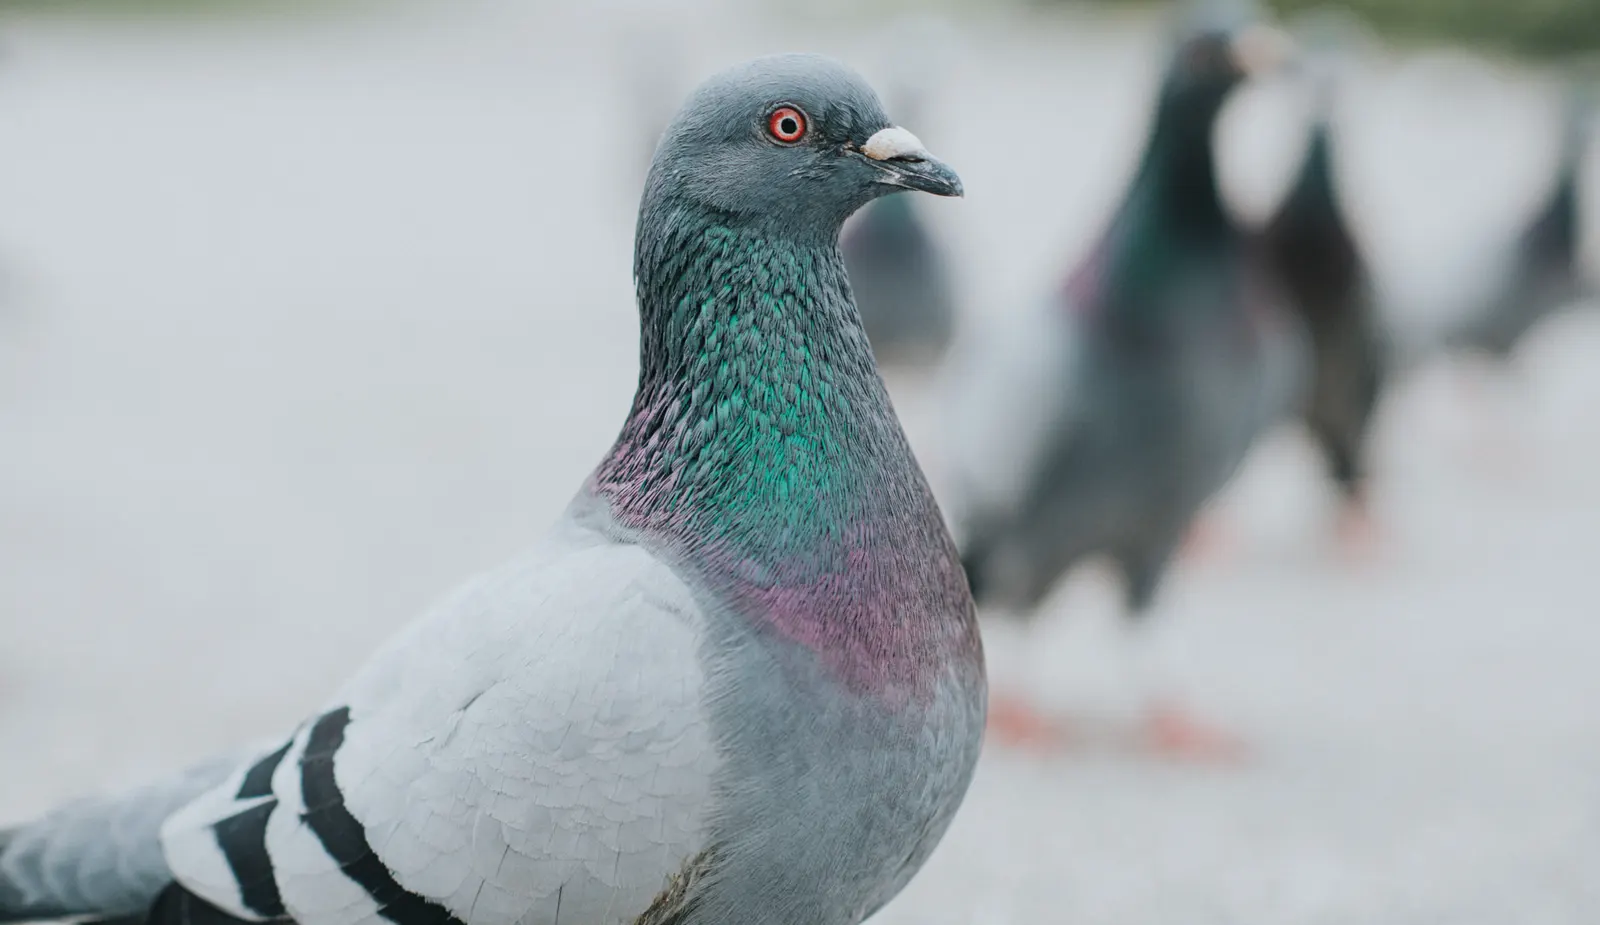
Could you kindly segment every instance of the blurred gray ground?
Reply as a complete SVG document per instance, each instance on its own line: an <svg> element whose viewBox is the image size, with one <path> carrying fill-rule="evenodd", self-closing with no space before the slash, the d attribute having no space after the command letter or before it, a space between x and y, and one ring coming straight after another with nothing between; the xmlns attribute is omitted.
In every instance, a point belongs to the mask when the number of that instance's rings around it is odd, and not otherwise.
<svg viewBox="0 0 1600 925"><path fill-rule="evenodd" d="M639 84L678 90L715 66L762 51L813 47L880 69L887 41L877 33L704 6L670 16L642 2L571 10L481 1L399 7L386 19L185 26L11 19L0 85L0 817L11 821L82 791L120 787L231 743L280 730L317 705L378 641L460 580L522 548L553 518L616 431L631 393L637 347L629 275L633 209L649 134ZM1249 734L1261 756L1246 769L1166 768L1111 755L1048 762L991 753L946 844L880 923L1576 923L1600 920L1599 619L1590 580L1600 531L1600 318L1572 317L1542 332L1516 381L1467 404L1444 370L1427 370L1394 398L1383 421L1377 498L1389 545L1373 565L1340 565L1324 547L1330 504L1293 432L1267 445L1223 505L1236 547L1218 561L1185 563L1170 585L1159 630L1199 708ZM1154 34L1124 22L989 19L961 26L938 104L915 130L963 172L969 198L925 205L955 246L975 326L1027 305L1078 253L1122 188L1154 78ZM1391 284L1398 324L1420 325L1465 291L1544 181L1553 109L1533 78L1447 59L1383 64L1361 81L1350 104L1346 164L1359 225ZM1090 695L1118 648L1107 595L1091 581L1066 590L1024 656L1016 633L992 633L995 677L1064 705ZM1239 98L1221 132L1228 188L1246 212L1268 209L1297 153L1299 101L1290 85L1265 85ZM907 385L901 407L936 481L937 394ZM1504 452L1487 453L1482 431L1502 406ZM635 79L626 61L673 76Z"/></svg>

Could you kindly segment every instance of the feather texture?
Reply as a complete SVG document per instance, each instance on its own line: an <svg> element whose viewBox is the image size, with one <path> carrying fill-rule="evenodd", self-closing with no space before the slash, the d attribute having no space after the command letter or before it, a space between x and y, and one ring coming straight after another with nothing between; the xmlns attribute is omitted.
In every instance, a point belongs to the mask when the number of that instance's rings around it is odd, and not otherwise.
<svg viewBox="0 0 1600 925"><path fill-rule="evenodd" d="M972 776L980 742L986 685L973 611L948 533L894 417L846 286L836 238L845 216L891 187L959 193L959 178L929 154L877 162L859 152L887 123L873 92L844 66L813 56L789 55L737 67L702 85L662 141L641 208L637 256L642 355L637 399L616 443L543 545L464 587L398 634L291 736L219 766L139 820L138 882L105 902L47 886L28 908L117 916L153 902L148 925L222 925L291 919L303 925L594 925L639 922L732 925L764 920L853 925L894 896L937 844ZM766 118L777 104L803 109L822 144L772 144ZM97 855L75 838L71 863L45 867L100 879L130 854ZM116 802L87 828L92 834L130 807Z"/></svg>
<svg viewBox="0 0 1600 925"><path fill-rule="evenodd" d="M697 604L671 569L638 546L618 545L570 522L534 552L462 589L389 644L345 687L329 711L296 736L271 783L273 798L283 802L264 835L285 909L296 920L345 925L367 922L457 919L483 925L555 923L558 906L572 921L609 921L639 914L703 845L704 808L715 764L701 696L705 679L697 653L704 623ZM236 797L240 771L171 820L162 832L178 881L204 899L241 918L261 917L241 901L238 884L213 852L197 850L221 817L261 804L262 797Z"/></svg>
<svg viewBox="0 0 1600 925"><path fill-rule="evenodd" d="M164 818L235 771L241 757L232 755L197 764L180 774L116 797L89 799L69 804L24 827L0 833L0 922L94 914L105 916L141 914L172 878L157 835Z"/></svg>

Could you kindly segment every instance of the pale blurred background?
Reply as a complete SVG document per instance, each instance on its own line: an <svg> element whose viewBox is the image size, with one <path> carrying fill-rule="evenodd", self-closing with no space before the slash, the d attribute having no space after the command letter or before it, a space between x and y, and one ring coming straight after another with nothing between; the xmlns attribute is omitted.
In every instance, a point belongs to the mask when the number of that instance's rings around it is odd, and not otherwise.
<svg viewBox="0 0 1600 925"><path fill-rule="evenodd" d="M637 346L630 278L633 212L654 134L687 89L717 67L770 50L824 50L879 78L903 64L904 13L919 13L929 92L914 130L964 176L967 199L919 204L953 257L966 332L1030 302L1076 261L1121 194L1145 132L1167 33L1157 11L1116 6L882 5L843 2L406 0L343 3L103 2L0 4L0 821L20 820L70 796L140 781L235 742L275 734L320 704L376 643L461 579L527 546L554 517L616 433L632 391ZM1331 495L1295 427L1262 445L1221 506L1238 539L1222 556L1180 564L1162 605L1195 701L1249 735L1257 755L1239 767L1171 766L1108 753L1048 758L991 750L955 826L925 872L877 920L885 925L1085 923L1575 923L1600 921L1600 609L1591 579L1600 555L1600 312L1579 310L1539 328L1485 396L1462 391L1454 357L1409 372L1385 402L1376 439L1374 506L1386 530L1380 554L1355 564L1328 553ZM1471 298L1494 254L1518 233L1550 181L1559 108L1549 57L1594 46L1600 27L1593 5L1369 3L1396 32L1358 67L1341 108L1342 179L1354 225L1378 273L1395 331L1428 331ZM993 671L1059 702L1094 696L1115 639L1114 597L1091 576L1064 587L1028 646L992 631ZM1226 110L1219 137L1225 188L1243 216L1270 212L1300 156L1305 95L1286 77L1247 86ZM915 379L891 383L935 485L938 391ZM1600 163L1589 158L1586 215L1600 216Z"/></svg>

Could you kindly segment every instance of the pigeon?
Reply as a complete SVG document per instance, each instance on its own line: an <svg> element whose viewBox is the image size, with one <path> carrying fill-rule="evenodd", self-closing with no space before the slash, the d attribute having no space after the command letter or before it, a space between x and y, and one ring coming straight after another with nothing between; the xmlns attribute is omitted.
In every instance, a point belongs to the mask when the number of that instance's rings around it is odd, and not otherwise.
<svg viewBox="0 0 1600 925"><path fill-rule="evenodd" d="M840 243L863 322L878 362L886 369L926 370L936 367L953 341L958 313L948 254L926 221L917 201L908 196L883 197L863 209L846 227ZM908 16L895 22L886 47L896 52L889 64L888 96L896 112L919 125L930 83L948 37L941 20Z"/></svg>
<svg viewBox="0 0 1600 925"><path fill-rule="evenodd" d="M847 287L836 240L844 218L871 199L901 189L957 197L961 180L905 129L889 123L875 94L851 69L824 57L784 54L730 68L696 89L665 133L646 184L637 223L635 273L641 332L639 388L619 436L545 540L509 565L471 582L387 643L329 702L280 741L122 797L73 804L0 836L0 921L65 918L192 925L291 920L306 925L494 925L858 923L898 892L940 840L972 777L982 739L987 689L975 611L944 521L894 416Z"/></svg>
<svg viewBox="0 0 1600 925"><path fill-rule="evenodd" d="M1544 319L1561 309L1595 296L1595 285L1582 274L1580 252L1580 176L1588 150L1594 107L1594 92L1586 84L1576 83L1566 90L1560 152L1554 183L1536 216L1516 241L1502 281L1475 311L1445 335L1445 346L1455 351L1476 353L1502 364L1509 360L1524 336Z"/></svg>
<svg viewBox="0 0 1600 925"><path fill-rule="evenodd" d="M955 365L949 444L950 493L969 582L980 607L1030 616L1064 573L1088 557L1107 557L1124 579L1126 612L1136 617L1149 612L1164 570L1202 506L1229 481L1258 432L1291 408L1294 376L1283 355L1294 324L1256 246L1223 206L1214 165L1212 130L1226 98L1249 74L1278 64L1287 51L1287 35L1261 23L1244 28L1200 27L1179 43L1162 85L1150 136L1130 189L1098 245L1038 312ZM999 738L1030 738L1051 724L1013 698L997 698L990 728ZM1156 744L1184 751L1175 710L1150 710L1151 728L1163 730Z"/></svg>
<svg viewBox="0 0 1600 925"><path fill-rule="evenodd" d="M1290 303L1304 321L1312 349L1312 376L1300 414L1322 452L1330 475L1346 504L1340 531L1354 544L1364 535L1368 434L1387 371L1388 347L1382 332L1372 276L1345 218L1335 177L1331 120L1336 80L1329 61L1314 77L1314 113L1306 152L1291 190L1262 233L1265 248L1290 298Z"/></svg>

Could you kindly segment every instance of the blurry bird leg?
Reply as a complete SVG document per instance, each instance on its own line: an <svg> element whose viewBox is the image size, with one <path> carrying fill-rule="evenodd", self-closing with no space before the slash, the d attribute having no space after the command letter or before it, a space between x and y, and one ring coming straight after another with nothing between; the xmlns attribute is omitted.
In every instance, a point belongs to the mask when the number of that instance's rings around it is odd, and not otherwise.
<svg viewBox="0 0 1600 925"><path fill-rule="evenodd" d="M1249 751L1243 739L1198 717L1189 710L1175 692L1179 686L1174 641L1163 627L1148 625L1148 621L1141 621L1142 625L1130 625L1125 649L1130 668L1129 672L1139 696L1138 716L1131 737L1133 749L1137 752L1167 760L1200 763L1237 763L1248 757Z"/></svg>
<svg viewBox="0 0 1600 925"><path fill-rule="evenodd" d="M1382 531L1372 513L1365 485L1353 489L1343 500L1336 516L1335 529L1335 538L1339 554L1345 560L1351 562L1369 561L1373 558L1380 544Z"/></svg>
<svg viewBox="0 0 1600 925"><path fill-rule="evenodd" d="M1232 543L1231 533L1215 511L1207 509L1196 516L1185 535L1179 554L1185 561L1214 561L1224 558Z"/></svg>
<svg viewBox="0 0 1600 925"><path fill-rule="evenodd" d="M990 741L1003 746L1022 749L1051 750L1070 744L1071 739L1066 730L1067 724L1060 718L1043 711L1028 698L1014 694L995 693L990 696L986 736Z"/></svg>
<svg viewBox="0 0 1600 925"><path fill-rule="evenodd" d="M1180 761L1210 763L1239 763L1248 758L1250 751L1241 738L1199 718L1177 703L1169 701L1154 701L1148 706L1143 722L1142 743L1149 752L1159 757Z"/></svg>

